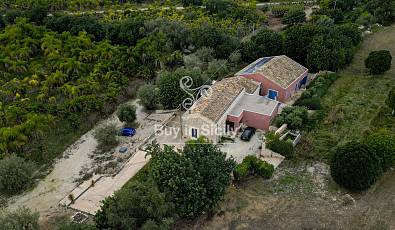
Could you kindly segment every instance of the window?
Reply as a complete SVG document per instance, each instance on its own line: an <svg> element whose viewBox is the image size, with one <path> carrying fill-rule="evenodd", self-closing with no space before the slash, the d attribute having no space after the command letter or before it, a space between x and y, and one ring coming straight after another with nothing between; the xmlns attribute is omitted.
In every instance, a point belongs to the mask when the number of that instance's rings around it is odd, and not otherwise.
<svg viewBox="0 0 395 230"><path fill-rule="evenodd" d="M277 92L277 91L270 89L269 88L268 95L268 96L270 99L277 100L278 93Z"/></svg>
<svg viewBox="0 0 395 230"><path fill-rule="evenodd" d="M197 129L193 128L192 128L191 132L192 130L192 137L197 138Z"/></svg>

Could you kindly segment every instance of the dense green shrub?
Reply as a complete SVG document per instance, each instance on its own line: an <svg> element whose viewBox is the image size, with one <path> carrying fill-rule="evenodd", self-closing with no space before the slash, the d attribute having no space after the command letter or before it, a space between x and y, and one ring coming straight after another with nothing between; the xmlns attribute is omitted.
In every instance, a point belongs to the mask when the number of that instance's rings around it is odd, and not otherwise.
<svg viewBox="0 0 395 230"><path fill-rule="evenodd" d="M291 107L286 107L282 110L281 114L278 115L275 121L276 124L279 128L282 124L286 123L290 129L301 129L306 122L308 118L308 111L306 107L296 106L289 106Z"/></svg>
<svg viewBox="0 0 395 230"><path fill-rule="evenodd" d="M125 229L139 229L147 223L158 225L162 225L165 229L169 229L172 221L174 210L172 203L168 201L165 194L160 192L151 177L144 181L138 181L133 183L129 183L122 189L118 191L111 197L106 198L103 203L101 210L95 215L95 222L98 229L117 229L121 230Z"/></svg>
<svg viewBox="0 0 395 230"><path fill-rule="evenodd" d="M140 102L146 109L151 110L156 109L158 105L158 90L157 90L155 85L152 85L148 84L142 86L138 89L137 96L139 98Z"/></svg>
<svg viewBox="0 0 395 230"><path fill-rule="evenodd" d="M373 133L367 137L365 142L371 149L375 151L376 155L380 158L380 164L384 172L394 165L395 161L395 135L393 132L386 130L380 130L380 131Z"/></svg>
<svg viewBox="0 0 395 230"><path fill-rule="evenodd" d="M136 107L135 105L123 104L118 108L117 115L118 119L122 122L132 123L133 122L136 120Z"/></svg>
<svg viewBox="0 0 395 230"><path fill-rule="evenodd" d="M301 106L305 106L309 109L313 110L320 109L321 105L320 98L326 94L330 86L337 80L338 76L337 74L333 73L326 73L328 74L323 74L317 75L315 79L308 85L306 91L303 92L301 96L295 103L295 105Z"/></svg>
<svg viewBox="0 0 395 230"><path fill-rule="evenodd" d="M330 164L331 171L331 175L335 182L343 186L348 189L355 190L364 190L370 187L375 183L377 179L382 173L382 169L380 165L380 158L376 155L375 151L371 149L368 145L362 143L354 142L350 142L338 148L335 153L332 157Z"/></svg>
<svg viewBox="0 0 395 230"><path fill-rule="evenodd" d="M32 213L29 209L25 208L20 208L16 210L11 212L5 212L1 213L0 218L0 230L39 230L40 228L38 222L39 218L39 214L37 213Z"/></svg>
<svg viewBox="0 0 395 230"><path fill-rule="evenodd" d="M284 156L285 157L289 158L293 156L294 150L293 143L289 140L287 141L278 139L281 138L273 132L268 132L265 137L266 137L266 148L267 148Z"/></svg>
<svg viewBox="0 0 395 230"><path fill-rule="evenodd" d="M270 179L274 172L274 166L270 164L265 161L259 159L255 156L254 155L250 155L245 157L241 163L237 165L236 166L233 172L234 177L236 181L242 181L246 179L249 175L253 175L256 174L264 178L265 179Z"/></svg>
<svg viewBox="0 0 395 230"><path fill-rule="evenodd" d="M19 192L25 188L30 184L33 177L33 174L35 170L35 166L34 163L27 161L22 158L13 155L0 160L0 192L6 194L14 194Z"/></svg>
<svg viewBox="0 0 395 230"><path fill-rule="evenodd" d="M118 139L118 134L119 132L115 124L106 124L99 127L95 130L94 131L94 136L98 143L99 148L103 149L104 150L108 150L118 144L119 140Z"/></svg>
<svg viewBox="0 0 395 230"><path fill-rule="evenodd" d="M378 51L374 51L370 52L368 56L365 60L365 64L366 68L368 68L371 74L381 74L387 71L391 68L392 57L390 51L386 50L380 50Z"/></svg>
<svg viewBox="0 0 395 230"><path fill-rule="evenodd" d="M249 174L250 165L249 162L244 162L244 161L241 163L236 165L236 166L233 172L234 177L236 181L241 181L245 179Z"/></svg>
<svg viewBox="0 0 395 230"><path fill-rule="evenodd" d="M254 172L260 176L266 179L270 179L274 172L274 166L270 164L265 161L264 161L257 159L257 161L255 161L255 165L253 165L254 169Z"/></svg>
<svg viewBox="0 0 395 230"><path fill-rule="evenodd" d="M296 8L296 9L289 10L287 13L286 12L282 19L283 24L293 24L302 23L306 21L306 14L303 9Z"/></svg>
<svg viewBox="0 0 395 230"><path fill-rule="evenodd" d="M296 104L299 106L302 106L308 108L310 110L316 110L321 109L321 102L320 98L316 97L312 97L310 98L306 98L298 100Z"/></svg>
<svg viewBox="0 0 395 230"><path fill-rule="evenodd" d="M230 177L235 165L233 159L226 159L226 154L220 151L219 147L208 142L203 137L196 140L192 140L187 142L181 153L166 145L162 151L158 145L154 144L148 148L148 153L152 156L151 161L152 165L152 175L160 190L160 191L168 193L169 197L176 207L176 211L181 217L192 218L197 216L206 211L210 212L218 205L230 183Z"/></svg>
<svg viewBox="0 0 395 230"><path fill-rule="evenodd" d="M247 62L252 62L259 58L267 56L272 56L279 55L283 53L283 39L281 35L277 32L271 30L263 29L252 36L250 40L243 43L242 46L242 59Z"/></svg>

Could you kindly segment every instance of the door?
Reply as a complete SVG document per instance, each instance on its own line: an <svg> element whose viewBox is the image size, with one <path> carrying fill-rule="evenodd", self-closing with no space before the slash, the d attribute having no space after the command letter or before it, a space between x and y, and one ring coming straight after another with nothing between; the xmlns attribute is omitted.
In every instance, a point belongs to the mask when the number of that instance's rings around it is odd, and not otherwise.
<svg viewBox="0 0 395 230"><path fill-rule="evenodd" d="M271 99L276 100L277 100L278 92L274 90L269 89L268 97Z"/></svg>
<svg viewBox="0 0 395 230"><path fill-rule="evenodd" d="M197 136L197 129L193 128L191 129L192 135L192 137L197 138L198 134Z"/></svg>

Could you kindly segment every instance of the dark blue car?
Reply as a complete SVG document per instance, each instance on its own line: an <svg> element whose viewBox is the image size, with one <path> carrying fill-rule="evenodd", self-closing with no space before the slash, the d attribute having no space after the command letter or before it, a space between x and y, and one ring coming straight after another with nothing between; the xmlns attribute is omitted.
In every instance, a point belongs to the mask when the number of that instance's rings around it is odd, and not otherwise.
<svg viewBox="0 0 395 230"><path fill-rule="evenodd" d="M131 137L135 135L136 131L134 128L123 128L121 131L121 135L123 136L127 136Z"/></svg>

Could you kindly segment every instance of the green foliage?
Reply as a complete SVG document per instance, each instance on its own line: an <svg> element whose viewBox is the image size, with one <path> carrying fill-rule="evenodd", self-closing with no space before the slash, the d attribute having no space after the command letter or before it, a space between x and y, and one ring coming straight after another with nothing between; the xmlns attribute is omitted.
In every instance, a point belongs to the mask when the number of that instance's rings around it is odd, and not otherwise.
<svg viewBox="0 0 395 230"><path fill-rule="evenodd" d="M315 79L307 86L307 89L295 103L295 105L302 106L304 106L311 110L321 109L321 105L320 98L326 94L330 86L338 79L338 75L333 73L328 73L330 74L323 74L317 75Z"/></svg>
<svg viewBox="0 0 395 230"><path fill-rule="evenodd" d="M243 159L242 163L238 164L235 168L233 172L236 181L242 181L246 179L249 175L253 175L256 174L264 178L264 179L268 179L271 178L272 174L274 173L274 169L273 165L270 164L265 161L259 159L255 156L253 155L249 155Z"/></svg>
<svg viewBox="0 0 395 230"><path fill-rule="evenodd" d="M331 175L335 182L343 186L348 189L355 190L363 190L367 189L373 185L381 174L382 170L380 163L380 158L376 155L375 151L365 144L356 142L350 142L338 148L335 153L332 157L330 165L331 167Z"/></svg>
<svg viewBox="0 0 395 230"><path fill-rule="evenodd" d="M183 77L188 76L192 78L193 82L192 86L189 88L195 88L200 86L204 83L201 75L201 71L198 69L190 69L180 68L173 72L165 71L160 73L157 85L159 90L159 100L165 109L173 109L178 108L183 101L189 95L180 87L180 82Z"/></svg>
<svg viewBox="0 0 395 230"><path fill-rule="evenodd" d="M382 24L385 25L389 25L395 21L395 5L394 1L390 0L369 0L371 1L366 1L365 9L371 13L376 19L377 17L377 22Z"/></svg>
<svg viewBox="0 0 395 230"><path fill-rule="evenodd" d="M395 109L395 88L393 88L389 93L388 97L386 101L387 106L391 108L393 112Z"/></svg>
<svg viewBox="0 0 395 230"><path fill-rule="evenodd" d="M289 158L293 156L294 150L293 144L290 140L284 141L286 140L280 140L280 136L277 135L273 132L269 132L265 135L266 141L265 139L266 144L266 148L267 148L284 156L285 157Z"/></svg>
<svg viewBox="0 0 395 230"><path fill-rule="evenodd" d="M271 11L274 16L278 17L282 17L287 14L291 11L303 11L303 5L287 4L281 4L277 5L272 5L271 7Z"/></svg>
<svg viewBox="0 0 395 230"><path fill-rule="evenodd" d="M302 23L306 21L306 14L303 9L294 9L289 11L283 16L282 20L283 24L288 24L286 25L293 24Z"/></svg>
<svg viewBox="0 0 395 230"><path fill-rule="evenodd" d="M160 191L167 192L171 197L171 201L175 204L177 213L182 217L190 218L195 217L206 211L211 211L216 207L223 196L230 182L230 175L235 165L233 159L226 159L226 154L220 151L217 146L207 142L204 138L193 141L188 141L181 153L168 146L161 150L158 145L153 145L148 149L148 153L152 155L152 175L159 187Z"/></svg>
<svg viewBox="0 0 395 230"><path fill-rule="evenodd" d="M0 192L6 194L14 194L18 193L31 184L33 176L35 171L35 167L34 163L27 161L22 158L13 155L0 160Z"/></svg>
<svg viewBox="0 0 395 230"><path fill-rule="evenodd" d="M365 142L376 154L380 159L380 164L382 168L383 171L387 171L390 167L394 166L395 160L395 135L393 132L386 130L381 130L371 134L366 138Z"/></svg>
<svg viewBox="0 0 395 230"><path fill-rule="evenodd" d="M284 50L287 55L302 64L306 65L311 71L316 72L320 70L328 70L335 71L349 63L350 63L354 54L355 44L360 41L361 32L355 28L355 25L346 26L340 25L342 26L319 25L316 24L312 25L295 25L287 28L284 32Z"/></svg>
<svg viewBox="0 0 395 230"><path fill-rule="evenodd" d="M242 181L246 179L249 174L250 166L249 162L244 162L244 161L241 163L236 165L236 166L233 172L234 177L236 181Z"/></svg>
<svg viewBox="0 0 395 230"><path fill-rule="evenodd" d="M38 225L39 214L37 213L32 213L29 209L25 208L20 208L16 210L11 212L5 212L1 213L0 218L0 230L39 230L39 223Z"/></svg>
<svg viewBox="0 0 395 230"><path fill-rule="evenodd" d="M102 208L95 216L95 221L97 229L117 229L121 230L125 229L139 229L146 225L152 226L152 224L162 226L162 229L170 229L175 210L171 203L167 201L165 194L160 192L154 181L150 177L145 181L139 181L128 184L120 190L115 193L114 196L106 198L103 202Z"/></svg>
<svg viewBox="0 0 395 230"><path fill-rule="evenodd" d="M276 119L276 124L279 128L282 124L286 123L287 124L289 129L295 130L298 129L302 129L304 124L307 122L308 116L308 111L306 107L296 106L289 106L291 107L286 107L282 110L281 114L278 115Z"/></svg>
<svg viewBox="0 0 395 230"><path fill-rule="evenodd" d="M118 118L121 122L132 123L136 120L136 107L135 105L123 104L121 105L120 105L117 112L117 116Z"/></svg>
<svg viewBox="0 0 395 230"><path fill-rule="evenodd" d="M274 31L263 29L253 36L252 36L250 41L244 42L242 48L242 57L244 61L250 62L255 60L258 58L268 56L273 56L282 54L283 50L283 40L282 36L278 33Z"/></svg>
<svg viewBox="0 0 395 230"><path fill-rule="evenodd" d="M65 222L58 225L57 230L96 230L97 228L95 226L87 224L82 224L71 222Z"/></svg>
<svg viewBox="0 0 395 230"><path fill-rule="evenodd" d="M368 57L365 60L365 64L366 68L368 68L371 74L381 74L387 71L391 68L392 57L390 51L386 50L380 50L378 51L374 51L370 52Z"/></svg>
<svg viewBox="0 0 395 230"><path fill-rule="evenodd" d="M157 108L158 104L158 91L155 85L152 85L148 84L142 86L138 89L137 96L139 98L140 102L145 108L149 110L153 110Z"/></svg>
<svg viewBox="0 0 395 230"><path fill-rule="evenodd" d="M97 128L94 132L94 136L98 143L99 147L100 148L104 150L108 150L117 145L119 141L118 138L118 134L119 132L115 124L106 124Z"/></svg>

